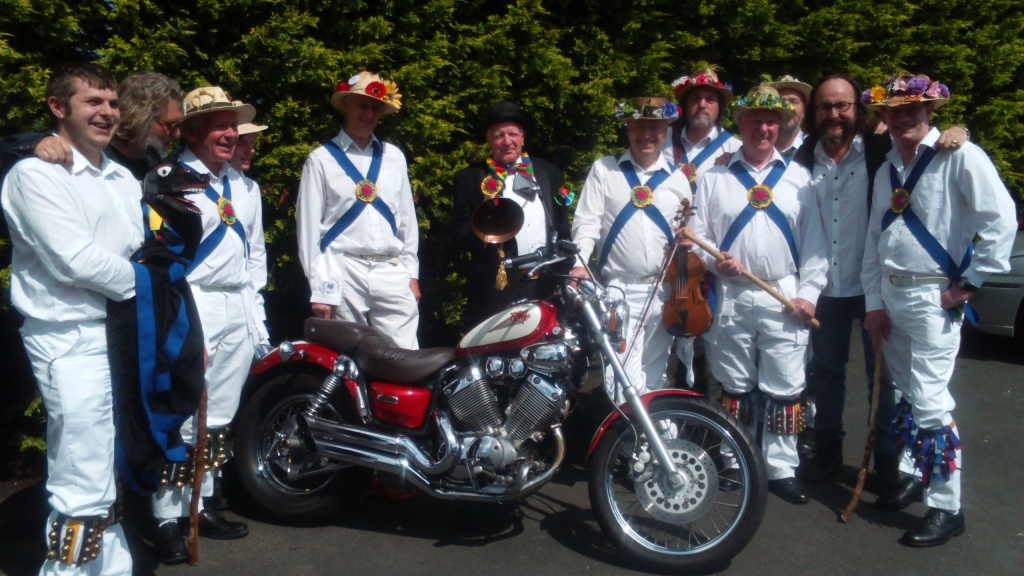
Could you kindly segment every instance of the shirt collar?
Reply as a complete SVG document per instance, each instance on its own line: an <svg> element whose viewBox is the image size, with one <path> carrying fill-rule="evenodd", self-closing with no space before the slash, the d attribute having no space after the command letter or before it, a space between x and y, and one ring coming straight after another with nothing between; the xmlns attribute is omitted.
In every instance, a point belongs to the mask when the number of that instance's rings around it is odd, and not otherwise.
<svg viewBox="0 0 1024 576"><path fill-rule="evenodd" d="M372 151L372 144L376 141L379 145L379 141L375 135L376 134L371 135L370 145L366 148L360 148L349 135L345 131L343 127L339 132L339 133L336 139L339 146L343 151L349 151L350 147L355 147L356 150L363 151L368 149Z"/></svg>
<svg viewBox="0 0 1024 576"><path fill-rule="evenodd" d="M200 174L207 174L211 176L211 180L219 180L225 176L229 176L233 169L228 161L223 163L219 174L214 173L192 152L190 148L186 147L182 152L179 158L180 161Z"/></svg>
<svg viewBox="0 0 1024 576"><path fill-rule="evenodd" d="M746 161L742 151L742 147L733 154L729 162L729 166L737 162L742 162L744 166L750 169L756 169ZM761 168L762 170L778 161L785 163L786 161L782 154L777 150L773 148L772 153L772 159Z"/></svg>
<svg viewBox="0 0 1024 576"><path fill-rule="evenodd" d="M637 172L653 172L659 169L663 169L667 172L671 173L672 167L667 161L663 155L659 153L657 158L653 164L647 169L642 169L638 163L634 159L631 153L631 150L627 148L623 155L619 158L619 163L627 160L631 162Z"/></svg>
<svg viewBox="0 0 1024 576"><path fill-rule="evenodd" d="M934 145L940 136L938 129L934 127L930 127L929 131L924 138L918 145L914 157L915 161L919 157L924 147L930 147ZM894 142L892 148L886 157L895 165L900 166L904 166L898 145L890 135L890 139ZM911 163L915 162L912 159Z"/></svg>
<svg viewBox="0 0 1024 576"><path fill-rule="evenodd" d="M712 128L707 137L697 142L691 142L688 136L688 131L685 126L681 131L681 140L688 144L691 148L702 143L706 145L714 141L719 135L722 129L716 124Z"/></svg>
<svg viewBox="0 0 1024 576"><path fill-rule="evenodd" d="M852 156L857 157L862 156L864 151L864 140L862 135L858 133L854 137L850 147L847 152L841 160L841 162ZM819 139L814 148L814 156L816 162L825 163L826 159L831 163L832 159L824 150L823 142Z"/></svg>
<svg viewBox="0 0 1024 576"><path fill-rule="evenodd" d="M72 161L71 174L79 174L83 172L91 172L99 175L105 178L113 175L119 177L130 176L130 173L126 175L127 169L116 162L112 161L105 153L101 153L101 163L99 167L94 166L76 149L72 146Z"/></svg>

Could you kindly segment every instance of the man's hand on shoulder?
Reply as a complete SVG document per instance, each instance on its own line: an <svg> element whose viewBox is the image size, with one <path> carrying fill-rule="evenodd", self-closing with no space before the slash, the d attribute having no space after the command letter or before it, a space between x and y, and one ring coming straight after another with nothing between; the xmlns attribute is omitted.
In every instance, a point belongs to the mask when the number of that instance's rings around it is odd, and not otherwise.
<svg viewBox="0 0 1024 576"><path fill-rule="evenodd" d="M45 137L34 147L33 152L36 157L46 162L54 164L60 164L70 168L73 162L73 153L71 148L67 141L58 136L51 135Z"/></svg>

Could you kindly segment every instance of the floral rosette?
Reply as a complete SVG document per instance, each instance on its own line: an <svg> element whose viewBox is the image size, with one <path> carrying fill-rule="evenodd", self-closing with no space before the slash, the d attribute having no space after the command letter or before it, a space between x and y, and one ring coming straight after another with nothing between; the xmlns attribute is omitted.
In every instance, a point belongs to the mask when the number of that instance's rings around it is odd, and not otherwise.
<svg viewBox="0 0 1024 576"><path fill-rule="evenodd" d="M772 203L773 197L771 188L763 184L759 184L750 188L747 193L749 204L756 209L764 209Z"/></svg>
<svg viewBox="0 0 1024 576"><path fill-rule="evenodd" d="M693 183L696 179L697 175L697 168L695 164L691 162L682 162L678 164L678 168L686 177L689 183Z"/></svg>
<svg viewBox="0 0 1024 576"><path fill-rule="evenodd" d="M233 225L237 219L231 200L226 197L219 197L217 204L218 212L220 217L225 224L229 226Z"/></svg>
<svg viewBox="0 0 1024 576"><path fill-rule="evenodd" d="M653 191L649 186L643 185L633 186L631 190L631 200L634 206L641 209L651 204L653 200Z"/></svg>
<svg viewBox="0 0 1024 576"><path fill-rule="evenodd" d="M355 190L356 195L359 200L366 203L371 203L377 198L377 188L374 182L367 179L363 179L356 183Z"/></svg>
<svg viewBox="0 0 1024 576"><path fill-rule="evenodd" d="M566 186L562 186L554 195L554 201L561 206L568 207L572 205L576 197L576 193Z"/></svg>
<svg viewBox="0 0 1024 576"><path fill-rule="evenodd" d="M492 175L488 175L481 181L480 188L481 192L488 198L493 198L500 194L504 186L504 181L496 178Z"/></svg>
<svg viewBox="0 0 1024 576"><path fill-rule="evenodd" d="M894 213L899 214L905 211L911 205L911 196L909 191L903 188L895 188L890 198L890 208Z"/></svg>

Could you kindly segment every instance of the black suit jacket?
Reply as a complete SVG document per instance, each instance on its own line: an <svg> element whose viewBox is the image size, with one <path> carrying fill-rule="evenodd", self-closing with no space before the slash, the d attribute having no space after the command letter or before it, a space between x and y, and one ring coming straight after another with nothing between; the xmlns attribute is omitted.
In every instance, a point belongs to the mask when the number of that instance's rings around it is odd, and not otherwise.
<svg viewBox="0 0 1024 576"><path fill-rule="evenodd" d="M497 312L512 302L523 298L538 299L549 296L554 287L554 281L550 279L524 281L516 271L508 270L509 285L501 292L494 286L499 267L498 245L485 243L475 236L471 227L471 219L474 209L487 198L482 192L480 186L488 172L485 163L477 163L457 172L454 179L453 199L454 203L453 222L455 230L455 247L461 253L468 253L470 258L468 266L460 269L467 279L467 305L463 315L464 330L470 328L490 315ZM571 239L566 208L553 200L561 184L561 172L557 167L546 161L531 156L535 176L541 190L539 195L548 218L547 228L549 242L557 235L558 239ZM519 255L515 238L503 244L505 258Z"/></svg>

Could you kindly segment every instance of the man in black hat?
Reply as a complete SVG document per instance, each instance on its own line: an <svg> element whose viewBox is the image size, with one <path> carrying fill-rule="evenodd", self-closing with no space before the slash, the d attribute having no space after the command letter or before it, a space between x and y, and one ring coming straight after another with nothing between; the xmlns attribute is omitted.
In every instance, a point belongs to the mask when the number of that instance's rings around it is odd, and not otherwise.
<svg viewBox="0 0 1024 576"><path fill-rule="evenodd" d="M561 171L553 164L528 155L523 148L528 121L514 102L504 101L490 105L481 131L492 153L485 161L472 164L456 173L454 180L454 223L457 249L470 253L470 266L465 272L468 280L467 303L464 314L464 325L467 329L516 300L546 297L554 286L549 282L524 280L516 270L505 270L500 263L502 259L532 252L557 239L570 239L566 209L572 200L571 194L560 189ZM511 198L522 207L525 218L523 226L513 238L500 244L486 244L474 234L471 223L473 212L484 200L496 197Z"/></svg>

